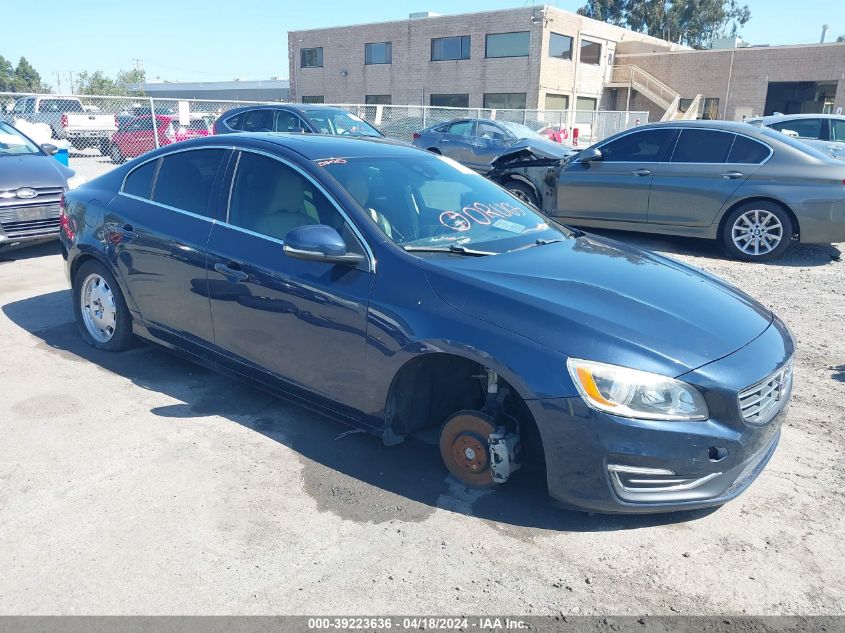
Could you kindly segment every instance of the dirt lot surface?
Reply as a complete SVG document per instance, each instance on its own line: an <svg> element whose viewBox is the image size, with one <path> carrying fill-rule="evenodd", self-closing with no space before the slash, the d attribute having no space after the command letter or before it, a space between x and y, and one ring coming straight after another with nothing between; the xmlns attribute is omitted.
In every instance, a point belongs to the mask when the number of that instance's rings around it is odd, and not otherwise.
<svg viewBox="0 0 845 633"><path fill-rule="evenodd" d="M467 491L446 475L435 446L417 441L386 449L376 437L348 432L347 427L143 344L124 354L101 353L84 345L76 332L60 256L54 244L0 254L0 339L3 349L0 379L0 608L2 614L430 613L567 614L840 614L845 612L845 462L845 263L838 257L845 245L795 248L775 265L749 265L722 259L708 242L614 235L691 263L727 279L778 312L797 337L795 396L779 449L761 478L742 497L718 510L647 517L592 516L555 509L546 500L541 482L518 475L508 485L486 492Z"/></svg>

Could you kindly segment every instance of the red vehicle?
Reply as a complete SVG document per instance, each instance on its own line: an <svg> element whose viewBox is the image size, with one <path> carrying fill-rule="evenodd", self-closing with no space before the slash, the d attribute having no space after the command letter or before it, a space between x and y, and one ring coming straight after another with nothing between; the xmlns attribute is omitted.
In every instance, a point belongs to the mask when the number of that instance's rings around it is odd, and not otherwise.
<svg viewBox="0 0 845 633"><path fill-rule="evenodd" d="M110 155L114 163L121 163L129 158L133 158L152 150L157 147L150 115L137 117L125 123L111 138ZM191 120L187 126L180 125L178 117L166 115L156 115L156 129L155 133L158 137L158 146L162 146L188 139L211 135L211 130L208 120L201 118Z"/></svg>
<svg viewBox="0 0 845 633"><path fill-rule="evenodd" d="M563 143L568 140L569 134L566 128L562 128L554 126L548 126L538 131L539 134L557 143Z"/></svg>

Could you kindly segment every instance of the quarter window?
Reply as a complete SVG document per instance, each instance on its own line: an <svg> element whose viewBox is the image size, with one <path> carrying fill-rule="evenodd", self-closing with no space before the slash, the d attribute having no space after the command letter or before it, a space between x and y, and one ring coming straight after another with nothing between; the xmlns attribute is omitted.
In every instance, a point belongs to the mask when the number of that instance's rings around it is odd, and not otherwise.
<svg viewBox="0 0 845 633"><path fill-rule="evenodd" d="M593 42L582 38L580 46L580 62L587 64L599 65L601 60L602 44L595 42Z"/></svg>
<svg viewBox="0 0 845 633"><path fill-rule="evenodd" d="M486 57L491 58L514 57L521 57L529 55L530 35L528 31L520 32L492 34L486 35Z"/></svg>
<svg viewBox="0 0 845 633"><path fill-rule="evenodd" d="M153 160L142 165L131 172L127 177L124 183L123 190L124 193L140 197L149 200L151 192L153 179L155 175L156 168L159 162L158 160Z"/></svg>
<svg viewBox="0 0 845 633"><path fill-rule="evenodd" d="M225 120L226 125L231 129L236 130L241 130L242 114L237 114Z"/></svg>
<svg viewBox="0 0 845 633"><path fill-rule="evenodd" d="M670 143L674 135L675 130L667 129L654 129L631 133L623 136L600 147L605 162L660 162L666 154Z"/></svg>
<svg viewBox="0 0 845 633"><path fill-rule="evenodd" d="M436 38L431 40L431 61L438 61L470 59L470 48L471 40L470 36L460 36L456 37Z"/></svg>
<svg viewBox="0 0 845 633"><path fill-rule="evenodd" d="M275 159L249 152L241 152L232 188L228 219L229 224L283 241L289 231L300 226L319 224L327 224L340 231L343 226L343 219L326 197L307 179L297 171Z"/></svg>
<svg viewBox="0 0 845 633"><path fill-rule="evenodd" d="M761 143L740 135L736 135L735 139L728 158L728 163L758 164L762 162L769 156L771 152L769 147Z"/></svg>
<svg viewBox="0 0 845 633"><path fill-rule="evenodd" d="M365 44L365 65L378 64L392 64L392 42L382 42L380 43L369 43Z"/></svg>
<svg viewBox="0 0 845 633"><path fill-rule="evenodd" d="M722 163L726 162L734 140L734 134L712 130L684 129L681 133L670 162L677 163Z"/></svg>
<svg viewBox="0 0 845 633"><path fill-rule="evenodd" d="M572 37L556 33L551 33L549 43L549 56L560 59L571 60L572 58Z"/></svg>
<svg viewBox="0 0 845 633"><path fill-rule="evenodd" d="M813 140L819 140L821 133L821 128L822 120L814 118L812 119L797 119L773 123L770 127L794 138Z"/></svg>
<svg viewBox="0 0 845 633"><path fill-rule="evenodd" d="M209 217L213 214L209 213L209 203L217 172L226 150L222 149L202 149L179 152L163 157L153 192L153 201L178 209Z"/></svg>
<svg viewBox="0 0 845 633"><path fill-rule="evenodd" d="M317 47L315 48L304 48L300 50L301 60L301 67L306 68L323 67L323 47Z"/></svg>

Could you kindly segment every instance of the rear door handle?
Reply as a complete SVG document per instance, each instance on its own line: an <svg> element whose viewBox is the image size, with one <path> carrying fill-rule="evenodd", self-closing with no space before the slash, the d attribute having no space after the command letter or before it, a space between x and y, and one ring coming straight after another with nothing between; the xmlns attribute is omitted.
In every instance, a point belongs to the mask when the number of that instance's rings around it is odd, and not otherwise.
<svg viewBox="0 0 845 633"><path fill-rule="evenodd" d="M232 282L237 282L244 281L248 278L248 274L242 270L239 263L231 261L226 264L222 263L216 263L214 266L215 271L219 272Z"/></svg>
<svg viewBox="0 0 845 633"><path fill-rule="evenodd" d="M740 178L744 175L742 172L734 171L727 171L721 173L721 177L725 179L735 179Z"/></svg>
<svg viewBox="0 0 845 633"><path fill-rule="evenodd" d="M642 169L635 169L632 173L633 175L642 176L649 176L652 174L652 170L644 169L640 168Z"/></svg>

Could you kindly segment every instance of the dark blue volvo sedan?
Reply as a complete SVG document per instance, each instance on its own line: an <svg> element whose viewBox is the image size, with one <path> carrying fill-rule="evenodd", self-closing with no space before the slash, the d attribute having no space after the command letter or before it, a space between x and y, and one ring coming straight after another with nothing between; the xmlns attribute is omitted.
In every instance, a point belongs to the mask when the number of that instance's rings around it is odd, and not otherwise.
<svg viewBox="0 0 845 633"><path fill-rule="evenodd" d="M570 507L602 512L651 512L719 505L738 495L756 478L775 450L790 396L793 342L785 326L767 309L729 285L677 262L558 225L493 183L447 158L391 142L309 135L235 134L192 140L146 154L68 194L62 218L62 244L80 332L88 343L104 350L122 351L138 336L239 376L365 429L394 444L413 434L439 429L440 452L448 472L467 486L482 487L505 483L519 469L544 469L550 496Z"/></svg>

